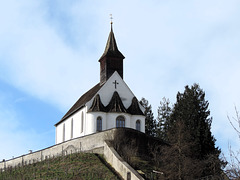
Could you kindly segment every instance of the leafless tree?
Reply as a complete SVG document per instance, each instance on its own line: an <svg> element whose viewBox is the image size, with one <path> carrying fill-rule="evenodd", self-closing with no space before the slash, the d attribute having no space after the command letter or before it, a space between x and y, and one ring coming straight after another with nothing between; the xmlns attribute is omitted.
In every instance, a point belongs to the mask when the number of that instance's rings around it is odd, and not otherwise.
<svg viewBox="0 0 240 180"><path fill-rule="evenodd" d="M229 146L229 153L230 159L228 163L228 165L226 169L226 172L230 179L236 180L240 180L240 150L234 151L231 146L230 144ZM239 110L238 112L236 105L235 108L235 113L236 113L235 117L230 118L228 115L228 119L233 128L237 134L237 135L240 141L240 121Z"/></svg>

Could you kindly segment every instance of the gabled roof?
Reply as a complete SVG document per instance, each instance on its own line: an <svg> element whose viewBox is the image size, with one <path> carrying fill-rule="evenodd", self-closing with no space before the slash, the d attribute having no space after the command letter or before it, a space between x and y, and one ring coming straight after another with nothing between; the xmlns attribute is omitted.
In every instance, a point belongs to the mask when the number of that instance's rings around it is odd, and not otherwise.
<svg viewBox="0 0 240 180"><path fill-rule="evenodd" d="M106 45L105 50L103 54L100 59L101 59L106 56L114 57L118 57L124 59L125 57L123 55L118 49L116 41L114 35L112 28L112 23L111 25L111 30L109 34L108 40Z"/></svg>
<svg viewBox="0 0 240 180"><path fill-rule="evenodd" d="M140 109L138 101L136 97L133 97L132 102L128 109L127 110L130 114L139 115L144 115L141 109Z"/></svg>
<svg viewBox="0 0 240 180"><path fill-rule="evenodd" d="M94 99L92 105L88 111L89 112L105 112L106 110L105 106L103 105L101 101L100 96L101 95L97 94Z"/></svg>
<svg viewBox="0 0 240 180"><path fill-rule="evenodd" d="M127 113L127 111L123 104L121 99L117 91L115 91L111 99L111 100L106 108L108 112L122 112Z"/></svg>
<svg viewBox="0 0 240 180"><path fill-rule="evenodd" d="M87 102L90 101L99 90L102 86L102 84L101 86L99 82L97 85L96 85L80 97L78 100L70 109L63 117L59 122L54 125L56 126L66 119L73 114L83 107L84 107Z"/></svg>
<svg viewBox="0 0 240 180"><path fill-rule="evenodd" d="M124 113L128 113L132 115L144 115L141 109L140 109L138 101L136 97L133 97L132 102L128 109L126 109L122 102L122 101L117 91L115 91L108 105L106 106L103 105L100 98L100 95L98 94L95 96L91 106L88 112L113 112Z"/></svg>

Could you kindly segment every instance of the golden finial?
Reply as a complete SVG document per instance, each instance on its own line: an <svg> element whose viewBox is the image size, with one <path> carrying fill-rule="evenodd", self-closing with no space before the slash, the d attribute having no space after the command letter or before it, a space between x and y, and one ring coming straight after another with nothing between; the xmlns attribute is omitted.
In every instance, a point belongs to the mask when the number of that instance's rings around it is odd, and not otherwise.
<svg viewBox="0 0 240 180"><path fill-rule="evenodd" d="M112 14L110 14L111 24L113 24L112 19L113 19Z"/></svg>

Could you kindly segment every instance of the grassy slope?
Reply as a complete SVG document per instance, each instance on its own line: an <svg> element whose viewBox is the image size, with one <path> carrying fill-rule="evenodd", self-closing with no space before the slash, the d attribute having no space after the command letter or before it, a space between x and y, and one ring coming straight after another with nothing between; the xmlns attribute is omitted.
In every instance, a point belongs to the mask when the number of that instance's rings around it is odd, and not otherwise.
<svg viewBox="0 0 240 180"><path fill-rule="evenodd" d="M0 179L9 180L16 179L14 180L23 179L59 179L57 180L64 179L71 179L76 180L87 179L91 180L96 179L98 180L103 179L112 179L110 180L120 179L116 174L103 159L101 156L93 154L87 153L76 153L68 156L58 157L29 165L22 167L15 168L9 169L4 172L0 172Z"/></svg>

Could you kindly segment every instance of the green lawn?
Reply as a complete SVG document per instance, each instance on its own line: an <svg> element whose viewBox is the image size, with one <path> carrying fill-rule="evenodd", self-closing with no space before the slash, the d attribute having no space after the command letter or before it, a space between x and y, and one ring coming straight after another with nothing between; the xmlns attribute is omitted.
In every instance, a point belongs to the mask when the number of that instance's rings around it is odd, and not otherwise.
<svg viewBox="0 0 240 180"><path fill-rule="evenodd" d="M112 168L106 163L102 156L88 153L77 153L69 155L58 157L29 165L21 167L11 168L3 172L0 172L0 179L7 180L20 180L25 179L23 180L42 179L46 180L48 179L61 180L65 179L78 180L95 180L93 179L99 180L103 179L110 180L120 179L116 174Z"/></svg>

